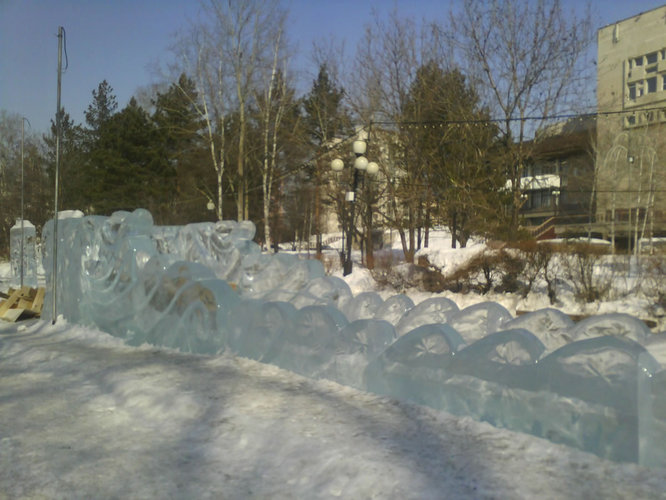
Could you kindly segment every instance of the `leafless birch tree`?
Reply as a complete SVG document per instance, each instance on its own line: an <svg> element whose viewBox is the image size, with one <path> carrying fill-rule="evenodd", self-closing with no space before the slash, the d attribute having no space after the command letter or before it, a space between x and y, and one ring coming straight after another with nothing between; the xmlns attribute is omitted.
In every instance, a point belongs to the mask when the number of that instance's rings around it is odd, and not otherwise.
<svg viewBox="0 0 666 500"><path fill-rule="evenodd" d="M217 53L214 33L196 24L179 35L172 49L176 57L174 72L184 71L187 75L192 75L196 88L196 95L190 95L185 88L179 88L184 96L189 99L205 126L205 137L210 153L211 163L216 175L217 182L216 199L211 199L211 195L204 193L215 206L217 220L223 220L223 209L224 179L226 164L225 122L229 109L228 77L225 66Z"/></svg>
<svg viewBox="0 0 666 500"><path fill-rule="evenodd" d="M283 29L282 22L275 23L275 19L280 17L280 9L277 0L207 0L204 4L204 8L219 36L220 63L228 65L232 75L239 123L237 151L237 210L238 220L248 219L248 184L246 170L247 155L248 113L260 68L271 64L274 42Z"/></svg>
<svg viewBox="0 0 666 500"><path fill-rule="evenodd" d="M272 196L273 179L277 166L279 146L279 131L289 102L286 79L287 68L283 45L284 15L276 20L278 30L274 39L272 63L266 70L267 75L263 80L263 87L261 95L257 95L256 100L261 118L261 130L262 144L261 167L263 212L264 226L264 238L267 248L272 248L272 237L270 227L270 212Z"/></svg>

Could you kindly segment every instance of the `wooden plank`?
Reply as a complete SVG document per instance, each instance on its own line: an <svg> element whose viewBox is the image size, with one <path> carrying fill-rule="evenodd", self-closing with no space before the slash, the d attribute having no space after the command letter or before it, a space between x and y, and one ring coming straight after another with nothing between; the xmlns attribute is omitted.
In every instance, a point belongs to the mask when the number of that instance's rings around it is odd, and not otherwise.
<svg viewBox="0 0 666 500"><path fill-rule="evenodd" d="M0 317L4 317L5 313L18 302L21 297L21 290L14 290L11 294L9 298L0 304Z"/></svg>
<svg viewBox="0 0 666 500"><path fill-rule="evenodd" d="M14 308L8 310L2 318L4 320L12 322L15 322L19 320L23 320L33 318L38 316L36 313L29 309Z"/></svg>
<svg viewBox="0 0 666 500"><path fill-rule="evenodd" d="M13 308L15 309L10 309L5 312L2 316L2 319L11 322L16 322L25 310L26 309L18 308Z"/></svg>
<svg viewBox="0 0 666 500"><path fill-rule="evenodd" d="M41 315L42 310L43 306L45 291L45 287L39 287L32 305L32 311L36 313L37 315Z"/></svg>
<svg viewBox="0 0 666 500"><path fill-rule="evenodd" d="M32 300L28 298L23 297L21 298L20 298L16 306L17 308L24 309L31 309L32 307Z"/></svg>
<svg viewBox="0 0 666 500"><path fill-rule="evenodd" d="M32 302L33 301L35 297L37 292L35 288L27 287L25 287L21 290L25 293L23 293L23 298L30 302Z"/></svg>

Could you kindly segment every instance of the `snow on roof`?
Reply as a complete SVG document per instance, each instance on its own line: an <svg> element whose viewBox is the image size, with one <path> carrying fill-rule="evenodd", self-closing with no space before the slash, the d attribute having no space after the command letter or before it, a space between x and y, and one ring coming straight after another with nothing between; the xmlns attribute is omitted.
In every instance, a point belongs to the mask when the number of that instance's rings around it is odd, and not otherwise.
<svg viewBox="0 0 666 500"><path fill-rule="evenodd" d="M534 176L522 177L520 180L520 187L521 191L528 191L550 189L560 189L561 186L560 177L554 174L543 174ZM512 180L507 180L504 189L511 190L513 185Z"/></svg>

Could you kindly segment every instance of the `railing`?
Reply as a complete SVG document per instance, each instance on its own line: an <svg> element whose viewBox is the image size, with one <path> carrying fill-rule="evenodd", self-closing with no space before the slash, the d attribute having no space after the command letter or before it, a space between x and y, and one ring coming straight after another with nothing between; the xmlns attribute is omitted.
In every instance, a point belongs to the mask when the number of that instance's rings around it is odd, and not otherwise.
<svg viewBox="0 0 666 500"><path fill-rule="evenodd" d="M527 230L531 236L538 240L539 238L543 236L555 226L556 221L556 217L554 216L548 219L538 226L534 227L526 227Z"/></svg>

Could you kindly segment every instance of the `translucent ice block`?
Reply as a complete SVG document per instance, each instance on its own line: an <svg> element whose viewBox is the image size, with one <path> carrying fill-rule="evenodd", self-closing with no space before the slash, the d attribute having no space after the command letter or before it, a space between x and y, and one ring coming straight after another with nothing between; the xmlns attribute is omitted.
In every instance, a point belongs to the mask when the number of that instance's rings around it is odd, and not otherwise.
<svg viewBox="0 0 666 500"><path fill-rule="evenodd" d="M349 321L353 321L361 319L369 319L374 317L377 309L382 305L383 301L379 295L375 292L364 292L355 296L350 300L346 301L341 307L342 312L345 314Z"/></svg>
<svg viewBox="0 0 666 500"><path fill-rule="evenodd" d="M626 314L618 313L612 313L593 316L585 319L578 323L571 331L571 335L574 340L579 340L602 336L607 336L624 337L640 343L644 343L653 335L644 322L635 317Z"/></svg>
<svg viewBox="0 0 666 500"><path fill-rule="evenodd" d="M570 331L574 325L573 321L565 314L558 310L550 308L545 308L519 316L503 324L501 329L506 330L521 328L528 330L538 337L544 345L547 351L550 352L569 343L573 340Z"/></svg>
<svg viewBox="0 0 666 500"><path fill-rule="evenodd" d="M396 329L399 336L404 334L422 325L431 324L446 323L458 309L457 305L449 299L442 297L435 297L425 300L407 311L401 318L397 324Z"/></svg>
<svg viewBox="0 0 666 500"><path fill-rule="evenodd" d="M402 294L392 296L387 299L379 306L375 312L375 319L381 319L393 324L397 325L400 320L408 311L414 307L413 301L407 296Z"/></svg>
<svg viewBox="0 0 666 500"><path fill-rule="evenodd" d="M499 304L494 302L482 302L468 307L451 315L448 319L448 323L459 332L467 344L471 344L498 330L507 322L513 319L508 310Z"/></svg>
<svg viewBox="0 0 666 500"><path fill-rule="evenodd" d="M34 225L26 220L17 219L15 225L10 228L10 259L12 275L12 285L17 286L24 285L22 286L37 287L37 274L38 266L36 250L36 229Z"/></svg>

